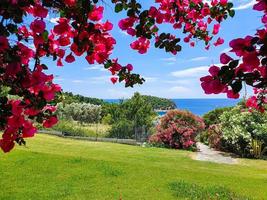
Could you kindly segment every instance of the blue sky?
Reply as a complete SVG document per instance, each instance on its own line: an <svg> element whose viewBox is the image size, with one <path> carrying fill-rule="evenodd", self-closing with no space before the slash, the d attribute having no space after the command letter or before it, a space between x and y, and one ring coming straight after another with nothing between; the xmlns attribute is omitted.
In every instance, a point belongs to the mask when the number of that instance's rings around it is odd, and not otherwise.
<svg viewBox="0 0 267 200"><path fill-rule="evenodd" d="M116 26L121 18L125 18L125 13L119 14L114 13L111 5L105 5L105 17L115 25L112 34L117 41L114 52L112 56L114 58L118 57L121 64L126 64L131 63L134 67L134 72L141 74L147 81L142 85L136 86L132 89L128 88L124 88L124 84L117 84L113 85L110 81L110 73L104 69L99 65L89 65L86 60L82 57L78 59L72 64L66 64L61 68L57 67L55 62L45 60L49 67L48 73L53 73L56 77L55 82L61 85L64 91L70 91L76 94L81 94L87 96L107 99L118 98L127 98L131 96L137 91L143 94L169 98L225 98L225 95L205 95L200 86L199 78L207 74L208 68L211 64L215 64L219 63L219 56L221 52L228 50L228 44L231 39L244 36L255 33L256 29L261 27L260 21L261 13L252 10L252 5L255 0L234 0L234 4L236 8L236 14L234 18L226 20L222 25L221 30L219 35L225 39L225 44L219 47L212 47L209 51L205 50L202 41L198 42L195 48L191 48L188 44L182 44L183 50L175 56L167 53L162 50L151 47L147 54L141 55L130 49L129 45L134 39L123 32ZM57 16L50 14L48 20L53 21ZM154 1L150 0L146 0L145 6L151 5ZM183 37L178 30L175 35ZM163 29L168 31L168 26Z"/></svg>

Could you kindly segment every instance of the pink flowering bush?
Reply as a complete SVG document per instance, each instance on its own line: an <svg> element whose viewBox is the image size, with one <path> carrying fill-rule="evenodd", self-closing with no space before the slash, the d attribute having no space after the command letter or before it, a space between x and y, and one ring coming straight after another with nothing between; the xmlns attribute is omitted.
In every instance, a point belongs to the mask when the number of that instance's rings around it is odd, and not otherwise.
<svg viewBox="0 0 267 200"><path fill-rule="evenodd" d="M198 133L204 129L205 125L202 119L188 111L182 110L172 110L162 117L159 124L157 128L156 134L152 135L149 139L150 143L156 146L161 146L169 148L182 149L188 149L193 150L196 146L196 141L195 139Z"/></svg>

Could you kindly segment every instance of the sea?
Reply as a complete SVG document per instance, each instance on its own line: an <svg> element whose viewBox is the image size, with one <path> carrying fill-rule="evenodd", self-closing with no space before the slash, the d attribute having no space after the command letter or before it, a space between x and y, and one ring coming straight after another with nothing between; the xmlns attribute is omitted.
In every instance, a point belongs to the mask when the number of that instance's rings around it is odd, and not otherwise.
<svg viewBox="0 0 267 200"><path fill-rule="evenodd" d="M197 115L201 116L208 112L217 108L223 107L227 107L234 106L239 102L242 100L240 99L171 99L176 105L178 109L181 109L188 110L193 113ZM117 99L106 99L105 101L112 103L117 103L121 100ZM163 115L166 113L164 112L158 112L159 115Z"/></svg>

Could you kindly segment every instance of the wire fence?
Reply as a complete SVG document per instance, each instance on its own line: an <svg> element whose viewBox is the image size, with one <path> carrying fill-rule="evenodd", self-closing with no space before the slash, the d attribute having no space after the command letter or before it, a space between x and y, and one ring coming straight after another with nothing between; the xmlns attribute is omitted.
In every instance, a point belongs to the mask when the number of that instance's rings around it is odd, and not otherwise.
<svg viewBox="0 0 267 200"><path fill-rule="evenodd" d="M136 135L135 139L129 139L111 138L95 137L90 137L72 136L65 132L50 130L39 130L38 133L41 134L46 134L53 135L66 138L81 140L89 141L102 142L107 142L123 144L136 145L140 145L144 142L145 142L147 138L143 136L139 132L143 130L137 129L135 131L135 135Z"/></svg>

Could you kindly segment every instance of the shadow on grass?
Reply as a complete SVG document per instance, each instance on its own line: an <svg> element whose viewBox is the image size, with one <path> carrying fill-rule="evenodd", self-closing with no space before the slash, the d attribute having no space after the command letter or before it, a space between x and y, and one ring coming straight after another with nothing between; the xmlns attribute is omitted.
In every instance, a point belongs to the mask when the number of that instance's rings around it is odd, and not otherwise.
<svg viewBox="0 0 267 200"><path fill-rule="evenodd" d="M218 186L210 186L204 187L196 184L184 182L185 181L177 181L169 184L170 189L173 191L173 195L178 198L180 199L193 200L250 200L252 199L242 196L240 196L232 192L228 189L224 187Z"/></svg>

